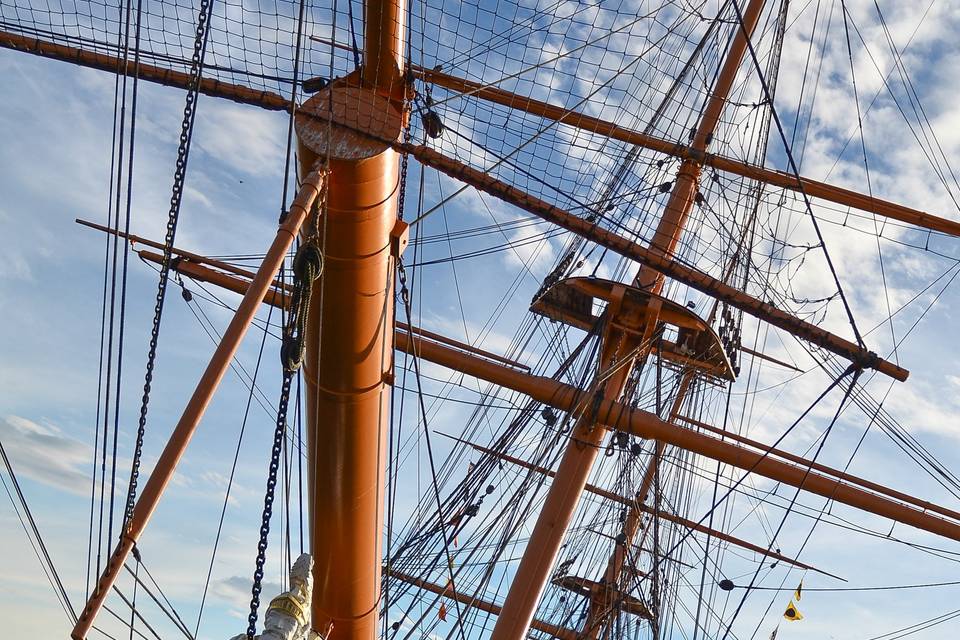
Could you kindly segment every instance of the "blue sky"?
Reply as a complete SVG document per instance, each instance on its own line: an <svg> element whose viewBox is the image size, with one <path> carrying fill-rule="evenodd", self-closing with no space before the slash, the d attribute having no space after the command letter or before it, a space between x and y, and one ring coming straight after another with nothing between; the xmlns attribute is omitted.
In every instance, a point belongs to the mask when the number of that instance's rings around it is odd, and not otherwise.
<svg viewBox="0 0 960 640"><path fill-rule="evenodd" d="M86 555L91 449L94 433L104 238L72 222L77 217L103 222L108 195L113 79L107 75L0 49L0 130L5 131L0 153L0 238L5 254L0 266L0 421L0 432L54 559L76 605L82 602ZM177 245L208 255L259 253L269 243L280 204L286 117L203 97ZM192 628L246 397L244 385L233 374L226 380L141 545L146 564ZM885 406L950 468L958 468L959 344L955 339L957 295L950 287L897 354L913 376L892 391ZM427 294L417 300L423 324L458 338L474 339L526 260L533 272L521 276L516 300L527 301L562 247L556 239L480 259L424 268L421 278ZM270 411L253 407L200 636L223 639L243 630L272 425ZM805 623L781 631L781 638L824 637L863 639L956 608L960 586L934 590L836 596L811 592L805 600ZM134 178L133 230L146 237L162 239L182 102L180 91L142 84ZM944 193L892 103L881 101L866 120L874 188L883 196L956 219L960 214ZM804 552L804 559L850 578L851 586L950 581L954 565L893 544L821 527ZM905 60L948 159L960 158L960 113L955 104L958 6L946 1L925 19ZM165 314L145 455L148 472L213 346L174 289ZM8 503L0 507L0 540L7 552L0 602L11 636L64 638L69 630ZM843 42L832 43L816 113L817 133L807 144L803 173L849 185L862 182L862 162L850 149L830 173L855 114L834 105L849 104L851 92ZM127 474L155 287L155 272L131 258L118 477ZM876 241L847 228L824 225L828 243L860 324L868 328L885 317L886 301L879 293ZM851 469L867 477L956 506L883 438L873 433ZM950 261L885 242L882 248L894 302L908 300L950 265ZM759 396L754 438L778 434L825 381L810 375L783 393L776 391ZM516 213L470 192L428 222L425 235L513 218ZM523 303L510 307L481 345L503 353L523 312ZM888 17L897 43L906 42L926 7L889 7ZM863 415L845 417L836 436L837 465L856 442ZM860 95L871 95L882 84L860 47L856 55ZM890 68L867 3L855 3L882 69ZM274 356L268 345L261 380L269 410L280 383ZM799 28L788 38L783 67L797 70L807 49ZM467 412L446 402L432 418L435 424L458 424ZM824 291L822 264L800 274L797 286ZM251 371L257 358L256 331L246 341L237 360ZM797 78L788 72L780 82L783 105L796 104ZM955 545L900 527L898 535L958 552ZM929 300L926 295L899 317L897 330L902 334ZM432 248L438 257L475 248L468 240ZM280 581L279 539L273 538L269 582ZM945 624L917 636L925 638L954 638L956 625ZM455 187L440 181L427 187L427 204ZM225 310L203 303L215 326L222 329L228 317ZM791 446L803 451L823 422L806 429ZM884 522L839 508L835 513L884 529ZM788 342L773 353L803 360L797 345ZM410 492L411 507L428 487L420 477ZM877 398L886 392L887 383L878 379L868 386ZM945 254L958 254L956 241L936 241ZM888 344L879 329L870 344ZM842 330L835 312L825 321ZM155 613L158 630L171 628Z"/></svg>

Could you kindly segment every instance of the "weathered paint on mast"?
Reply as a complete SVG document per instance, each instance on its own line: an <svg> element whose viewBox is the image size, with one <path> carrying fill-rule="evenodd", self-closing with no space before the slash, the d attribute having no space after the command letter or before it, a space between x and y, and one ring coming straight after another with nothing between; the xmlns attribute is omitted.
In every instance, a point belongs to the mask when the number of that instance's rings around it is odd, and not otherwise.
<svg viewBox="0 0 960 640"><path fill-rule="evenodd" d="M324 273L314 286L308 318L304 372L307 414L311 550L314 557L312 628L334 640L372 640L376 637L380 596L384 493L390 394L389 382L393 364L394 275L395 271L399 155L390 146L330 125L330 119L342 119L390 141L399 139L403 125L403 61L404 11L398 0L370 0L364 3L364 67L317 93L299 109L296 124L301 162L308 164L318 158L327 159L331 171L325 220L317 231L324 258Z"/></svg>
<svg viewBox="0 0 960 640"><path fill-rule="evenodd" d="M605 432L592 413L586 413L578 419L547 495L492 634L492 640L521 640L526 634L555 562L564 537L599 451ZM694 137L693 147L704 152L711 139L764 4L764 0L751 0L741 26L736 32ZM648 248L668 259L673 256L697 193L701 164L688 159L682 163L663 214ZM622 394L631 368L638 362L642 367L649 353L649 345L659 312L659 301L652 297L647 316L647 328L640 338L608 333L604 335L600 371L604 372L620 358L617 372L604 383L602 389L603 400L617 400ZM634 284L657 294L662 288L665 276L647 267L641 267ZM616 309L607 308L608 319L616 318ZM609 344L614 337L619 338L617 346Z"/></svg>

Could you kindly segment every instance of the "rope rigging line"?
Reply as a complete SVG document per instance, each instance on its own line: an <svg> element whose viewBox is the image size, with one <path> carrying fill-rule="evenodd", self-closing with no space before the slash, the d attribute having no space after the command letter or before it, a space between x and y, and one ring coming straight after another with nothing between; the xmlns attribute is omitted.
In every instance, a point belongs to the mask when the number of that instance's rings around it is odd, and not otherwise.
<svg viewBox="0 0 960 640"><path fill-rule="evenodd" d="M199 635L199 631L216 557L220 541L227 508L236 473L241 449L259 372L268 332L264 329L259 348L257 358L248 393L233 459L227 484L224 494L224 499L218 522L216 534L197 615L197 619L193 634L195 637ZM272 305L268 312L267 325L273 312Z"/></svg>
<svg viewBox="0 0 960 640"><path fill-rule="evenodd" d="M93 459L91 473L91 485L85 587L85 596L89 597L92 568L99 576L102 550L103 531L102 502L101 498L100 520L97 537L97 560L95 569L92 562L93 554L94 518L97 488L97 469L100 445L99 439L101 411L107 408L100 403L104 393L104 377L110 383L112 378L105 375L105 350L107 319L108 282L110 273L110 253L111 241L116 242L116 238L106 236L103 263L103 277L101 297L101 310L98 367L97 399L94 429ZM107 200L107 226L112 225L113 208L114 171L116 164L118 125L119 74L114 79L114 95L110 165L109 176L109 192Z"/></svg>
<svg viewBox="0 0 960 640"><path fill-rule="evenodd" d="M960 617L960 608L922 621L878 636L873 636L868 640L897 640L928 629L943 623Z"/></svg>
<svg viewBox="0 0 960 640"><path fill-rule="evenodd" d="M814 455L811 460L811 464L806 466L804 480L812 469L812 464L818 460L826 443L828 437L851 395L862 372L861 368L856 370L851 367L840 377L836 379L834 383L839 383L843 378L852 373L850 383L847 387L835 413L828 425ZM726 627L722 640L728 636L733 625L742 610L750 591L754 586L762 568L762 564L756 570L751 578L749 585L745 588L745 592L733 613ZM802 481L795 491L783 516L769 543L768 549L773 547L787 520L802 490ZM819 522L819 517L813 526L814 528ZM813 533L813 527L807 539ZM833 502L828 497L827 503Z"/></svg>
<svg viewBox="0 0 960 640"><path fill-rule="evenodd" d="M420 413L426 441L434 495L441 527L440 531L444 544L444 553L446 557L448 566L452 567L453 563L445 530L445 520L442 514L442 501L440 496L430 435L430 431L427 420L426 408L423 402L423 396L418 393ZM413 321L410 307L409 290L407 286L405 269L400 259L397 266L400 285L400 295L405 311L407 323L409 327ZM460 631L461 640L467 640L462 625L462 617L458 600L453 600L457 611L458 627ZM418 390L423 390L419 376L419 360L414 354L413 361L416 381ZM450 573L450 580L453 581L453 572L451 568Z"/></svg>
<svg viewBox="0 0 960 640"><path fill-rule="evenodd" d="M14 488L16 501L5 480L0 475L0 483L2 483L26 535L59 602L71 623L76 623L77 617L68 594L50 555L46 544L28 504L5 448L0 440L0 454L6 471Z"/></svg>
<svg viewBox="0 0 960 640"><path fill-rule="evenodd" d="M849 29L848 11L845 0L841 0L841 6L851 79L858 126L860 134L861 149L867 187L867 194L872 200L873 196L873 182L871 176L866 143L866 135L863 125L863 117L861 108L852 47ZM882 285L889 322L890 337L893 343L898 343L892 317L890 296L880 239L881 228L874 214L874 227L876 235L876 245ZM895 347L893 353L894 360L899 363L899 354Z"/></svg>
<svg viewBox="0 0 960 640"><path fill-rule="evenodd" d="M155 301L138 423L136 441L132 458L131 471L124 516L123 535L133 514L135 503L143 445L161 323L174 244L177 230L196 113L196 107L199 96L198 88L202 74L209 36L208 26L213 9L214 0L200 0L191 63L188 88L184 104L170 204L166 226L163 256Z"/></svg>
<svg viewBox="0 0 960 640"><path fill-rule="evenodd" d="M131 633L131 638L134 633L141 637L145 637L142 633L136 630L133 622L134 618L138 619L156 640L163 640L162 638L144 618L137 609L135 603L130 601L116 585L113 585L112 590L116 593L131 612L131 617L130 621L124 621L118 614L113 614L117 619L124 623Z"/></svg>
<svg viewBox="0 0 960 640"><path fill-rule="evenodd" d="M761 461L770 455L770 450L777 448L812 410L846 377L859 371L852 365L842 374L833 380L784 432L770 445L770 449L763 451L759 460L749 469L745 470L743 474L710 508L707 513L696 523L702 524L709 516L715 510L749 477L752 476L753 470ZM808 466L806 474L811 470ZM689 533L683 537L689 537Z"/></svg>
<svg viewBox="0 0 960 640"><path fill-rule="evenodd" d="M142 568L153 585L153 589L139 577L138 573L130 569L129 565L124 564L124 568L130 576L134 579L135 585L140 587L154 603L183 635L188 640L195 640L195 635L190 633L181 617L142 561L142 555L138 550L139 558L135 557L137 561L138 569ZM163 603L154 592L155 589L163 600Z"/></svg>
<svg viewBox="0 0 960 640"><path fill-rule="evenodd" d="M128 164L126 174L125 207L121 200L123 176L123 156L127 101L127 72L119 85L122 98L120 106L119 123L118 156L114 206L116 229L120 226L120 212L123 207L125 233L129 234L131 219L135 142L139 80L139 57L142 13L142 2L138 0L136 12L136 23L134 39L133 81L130 103ZM129 253L124 250L121 272L115 387L110 480L106 554L111 555L114 536L113 531L115 515L114 509L118 442L119 438L124 338L126 326L126 308ZM110 359L113 343L117 263L117 254L119 246L119 237L114 235L112 272L113 276L110 298L110 328L108 338L108 352L107 375L109 380L111 364ZM125 22L123 26L123 66L128 67L132 3L127 1L125 11ZM110 410L109 403L110 385L108 380L105 396L103 464L106 460L106 450L107 422ZM101 510L105 481L105 468L101 468Z"/></svg>
<svg viewBox="0 0 960 640"><path fill-rule="evenodd" d="M127 287L128 255L124 252L120 277L119 326L116 320L119 236L115 235L112 239L108 237L104 263L104 283L101 316L100 365L100 378L98 385L97 424L102 413L99 401L102 396L103 435L101 444L99 430L94 433L94 467L92 486L96 485L97 448L101 448L100 461L100 498L96 572L99 576L104 541L109 556L113 542L114 508L119 420ZM129 143L126 190L125 227L129 233L131 212L133 164L139 72L140 26L142 7L138 1L136 17L136 33L134 37L134 69L132 74L128 73L130 62L130 31L132 16L132 4L129 0L118 8L117 33L117 47L122 54L117 58L115 79L108 208L107 217L108 226L119 230L121 212L124 208L123 196L125 136L127 129L127 97L132 102L129 123L130 136ZM92 490L87 567L87 594L89 590L93 532L93 488ZM107 457L111 408L113 412L112 447L110 469L110 488L107 492ZM132 97L127 88L128 75L133 75ZM106 508L108 525L105 532L103 522ZM118 328L119 338L114 338L114 330ZM108 277L110 281L108 304L107 285ZM116 366L115 383L113 377L114 362ZM111 403L111 392L115 392L115 397Z"/></svg>
<svg viewBox="0 0 960 640"><path fill-rule="evenodd" d="M803 199L819 241L823 249L823 253L836 285L849 322L859 345L863 348L864 344L846 296L844 292L834 265L828 251L816 217L813 213L812 204L802 184L798 168L780 118L773 102L773 97L762 70L751 38L747 35L746 44L764 94L764 98L769 105L770 111L788 160L791 172L798 182L800 193ZM731 0L741 30L746 32L743 21L743 16L737 0Z"/></svg>

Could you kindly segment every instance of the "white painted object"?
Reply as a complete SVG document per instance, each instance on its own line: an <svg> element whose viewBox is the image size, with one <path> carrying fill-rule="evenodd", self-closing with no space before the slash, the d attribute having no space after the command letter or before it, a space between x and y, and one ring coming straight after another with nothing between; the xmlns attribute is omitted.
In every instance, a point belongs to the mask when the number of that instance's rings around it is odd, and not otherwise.
<svg viewBox="0 0 960 640"><path fill-rule="evenodd" d="M310 614L312 587L312 559L310 554L302 554L293 565L290 576L290 590L283 592L271 601L264 616L264 628L262 634L255 636L256 640L321 640L322 636L310 629ZM240 634L230 640L246 640L246 634Z"/></svg>

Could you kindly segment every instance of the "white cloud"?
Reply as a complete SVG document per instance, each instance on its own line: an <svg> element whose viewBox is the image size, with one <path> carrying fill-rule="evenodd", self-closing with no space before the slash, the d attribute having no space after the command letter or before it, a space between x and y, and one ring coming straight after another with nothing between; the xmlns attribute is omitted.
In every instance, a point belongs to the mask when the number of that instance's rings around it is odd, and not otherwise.
<svg viewBox="0 0 960 640"><path fill-rule="evenodd" d="M286 133L277 120L258 108L210 100L198 111L197 137L200 148L232 169L250 175L274 175L282 172L282 163Z"/></svg>
<svg viewBox="0 0 960 640"><path fill-rule="evenodd" d="M18 280L32 282L35 278L27 257L18 247L10 247L5 253L4 258L0 263L0 280ZM13 237L11 229L13 225L13 218L4 210L0 208L0 237Z"/></svg>
<svg viewBox="0 0 960 640"><path fill-rule="evenodd" d="M0 419L0 437L17 473L73 494L84 494L89 492L89 467L92 452L90 446L63 434L61 430L50 424L40 424L26 418L12 415Z"/></svg>
<svg viewBox="0 0 960 640"><path fill-rule="evenodd" d="M249 605L251 594L252 576L235 576L219 579L212 583L212 593L222 600L234 606L242 608ZM264 581L262 585L263 591L262 601L268 601L271 596L280 593L281 589L279 583Z"/></svg>

